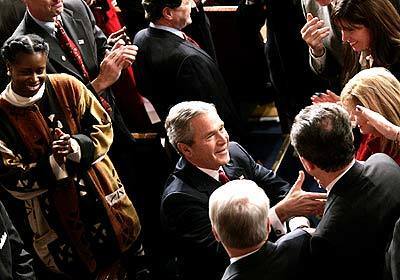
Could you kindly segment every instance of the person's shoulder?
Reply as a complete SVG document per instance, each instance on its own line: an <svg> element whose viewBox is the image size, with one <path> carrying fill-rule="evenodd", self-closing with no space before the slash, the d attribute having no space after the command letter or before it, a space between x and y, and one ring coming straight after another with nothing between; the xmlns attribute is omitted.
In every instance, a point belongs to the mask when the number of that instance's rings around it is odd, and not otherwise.
<svg viewBox="0 0 400 280"><path fill-rule="evenodd" d="M295 245L293 244L301 245L305 242L309 242L310 238L311 238L311 234L305 230L301 229L297 229L284 235L279 239L278 239L276 243L278 247L285 247Z"/></svg>
<svg viewBox="0 0 400 280"><path fill-rule="evenodd" d="M85 5L83 1L84 0L64 0L64 7L71 9L71 8L84 7L85 7Z"/></svg>
<svg viewBox="0 0 400 280"><path fill-rule="evenodd" d="M366 169L379 170L384 171L384 174L392 173L400 175L399 170L400 172L400 168L399 166L391 157L386 154L382 153L378 153L371 155L365 162Z"/></svg>
<svg viewBox="0 0 400 280"><path fill-rule="evenodd" d="M65 84L78 85L82 85L82 82L75 77L71 75L64 73L54 73L52 74L47 74L47 76L51 82L52 84L67 85Z"/></svg>
<svg viewBox="0 0 400 280"><path fill-rule="evenodd" d="M246 157L248 156L248 152L246 151L244 147L242 147L239 143L232 141L230 142L229 143L229 151L231 158L240 157Z"/></svg>

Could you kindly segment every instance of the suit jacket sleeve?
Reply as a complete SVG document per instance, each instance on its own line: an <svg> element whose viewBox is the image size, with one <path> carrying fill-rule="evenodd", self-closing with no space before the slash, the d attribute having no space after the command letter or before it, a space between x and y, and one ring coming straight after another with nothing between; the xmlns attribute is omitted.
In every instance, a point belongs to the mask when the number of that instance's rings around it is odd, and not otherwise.
<svg viewBox="0 0 400 280"><path fill-rule="evenodd" d="M252 180L258 184L265 192L270 200L271 206L273 206L283 199L286 195L290 188L289 183L285 181L275 174L274 172L255 162L253 158L249 155L245 149L238 144L236 144L242 154L242 156L236 158L242 158L243 162L238 164L241 166L248 166L247 169L251 172L248 179Z"/></svg>
<svg viewBox="0 0 400 280"><path fill-rule="evenodd" d="M209 220L208 208L203 205L197 197L183 193L174 193L165 198L162 210L169 221L168 224L175 226L174 233L177 240L181 240L191 248L195 248L206 253L209 256L217 256L224 260L227 256L224 250L215 239L212 232L210 218Z"/></svg>
<svg viewBox="0 0 400 280"><path fill-rule="evenodd" d="M23 247L23 243L18 233L12 223L2 203L0 203L0 215L7 234L7 237L9 242L12 258L11 262L12 264L12 273L13 279L19 280L20 279L36 279L34 273L32 265L33 260L27 251L25 251ZM1 264L0 273L1 273L2 266ZM1 258L5 256L1 256Z"/></svg>

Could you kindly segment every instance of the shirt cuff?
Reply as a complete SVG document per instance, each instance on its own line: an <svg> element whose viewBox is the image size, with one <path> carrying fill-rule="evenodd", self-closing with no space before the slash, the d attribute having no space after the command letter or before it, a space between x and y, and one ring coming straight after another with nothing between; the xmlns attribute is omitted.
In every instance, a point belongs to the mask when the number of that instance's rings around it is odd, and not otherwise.
<svg viewBox="0 0 400 280"><path fill-rule="evenodd" d="M322 71L324 64L325 66L326 60L326 50L324 47L324 51L322 55L317 57L312 52L310 47L309 49L309 53L312 66L319 72Z"/></svg>
<svg viewBox="0 0 400 280"><path fill-rule="evenodd" d="M58 164L54 158L53 154L52 156L51 154L49 158L50 165L54 174L56 178L56 180L60 180L68 177L65 164L59 165Z"/></svg>
<svg viewBox="0 0 400 280"><path fill-rule="evenodd" d="M268 216L272 227L274 231L278 238L279 237L283 235L286 234L287 231L285 227L280 220L276 213L275 208L276 207L272 207L269 212L269 214Z"/></svg>
<svg viewBox="0 0 400 280"><path fill-rule="evenodd" d="M308 219L307 218L303 216L298 216L300 217L294 217L288 221L288 226L291 232L298 228L309 227L310 227L310 223Z"/></svg>
<svg viewBox="0 0 400 280"><path fill-rule="evenodd" d="M67 155L67 159L68 159L77 163L79 163L81 159L81 151L79 143L75 139L71 138L71 143L72 153L71 153Z"/></svg>

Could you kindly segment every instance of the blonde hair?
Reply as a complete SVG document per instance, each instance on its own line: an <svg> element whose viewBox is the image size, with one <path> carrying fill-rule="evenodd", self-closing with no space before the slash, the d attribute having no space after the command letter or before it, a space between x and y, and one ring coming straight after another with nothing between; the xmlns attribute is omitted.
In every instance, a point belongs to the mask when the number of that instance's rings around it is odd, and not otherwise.
<svg viewBox="0 0 400 280"><path fill-rule="evenodd" d="M341 93L341 102L352 109L355 109L355 105L361 105L374 111L380 114L394 124L400 127L400 112L399 108L400 104L400 83L394 75L387 69L380 67L375 67L361 71L357 74L346 84ZM390 151L391 156L395 157L399 154L399 150L396 144L392 141L382 136L381 141L381 148L382 152L386 150Z"/></svg>

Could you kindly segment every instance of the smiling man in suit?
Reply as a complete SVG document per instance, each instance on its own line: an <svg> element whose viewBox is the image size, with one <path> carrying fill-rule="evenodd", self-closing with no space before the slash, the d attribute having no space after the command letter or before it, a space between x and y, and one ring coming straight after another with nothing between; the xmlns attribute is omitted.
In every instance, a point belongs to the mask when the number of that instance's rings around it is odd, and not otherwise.
<svg viewBox="0 0 400 280"><path fill-rule="evenodd" d="M214 103L226 122L228 127L233 128L238 135L241 130L240 119L228 93L228 89L215 61L189 37L180 30L192 23L191 15L191 8L195 3L191 0L144 0L143 5L146 12L146 16L150 21L149 27L140 31L135 37L134 42L139 48L135 65L135 75L137 79L137 85L144 96L148 97L155 107L163 121L166 118L169 108L179 102L191 100L200 100Z"/></svg>
<svg viewBox="0 0 400 280"><path fill-rule="evenodd" d="M171 108L165 124L169 141L182 156L168 180L162 197L161 210L162 220L165 226L170 243L183 260L184 279L220 279L229 259L225 252L215 239L212 233L210 220L208 214L208 200L213 191L229 180L240 179L248 179L254 181L263 189L270 199L272 207L268 215L275 235L281 235L285 233L285 229L282 224L292 217L319 213L323 209L325 194L304 192L298 187L290 188L289 184L280 178L272 171L255 162L245 149L237 143L229 141L229 136L213 104L197 101L181 102ZM199 270L199 263L203 269Z"/></svg>

